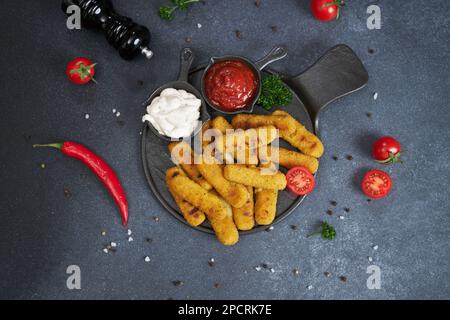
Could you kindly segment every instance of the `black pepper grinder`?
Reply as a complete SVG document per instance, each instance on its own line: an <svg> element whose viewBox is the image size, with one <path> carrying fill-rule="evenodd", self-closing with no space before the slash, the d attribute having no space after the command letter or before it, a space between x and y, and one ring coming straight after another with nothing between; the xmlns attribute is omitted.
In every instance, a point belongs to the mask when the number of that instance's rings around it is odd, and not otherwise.
<svg viewBox="0 0 450 320"><path fill-rule="evenodd" d="M146 27L139 25L127 17L117 14L114 9L110 0L63 0L62 8L66 14L67 8L72 5L76 5L80 8L81 16L81 21L84 27L99 28L105 33L107 41L117 50L122 58L126 60L130 60L142 53L149 60L154 54L148 47L150 40L150 32Z"/></svg>

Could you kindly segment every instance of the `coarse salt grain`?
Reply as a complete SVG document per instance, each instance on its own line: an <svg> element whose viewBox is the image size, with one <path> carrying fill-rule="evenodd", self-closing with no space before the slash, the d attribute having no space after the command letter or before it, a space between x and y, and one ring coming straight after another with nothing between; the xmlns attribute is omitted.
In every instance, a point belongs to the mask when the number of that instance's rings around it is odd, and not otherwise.
<svg viewBox="0 0 450 320"><path fill-rule="evenodd" d="M260 266L256 266L258 267L255 267L256 272L257 271L261 271L261 267Z"/></svg>
<svg viewBox="0 0 450 320"><path fill-rule="evenodd" d="M344 220L346 218L344 216L340 215L339 218L340 220Z"/></svg>
<svg viewBox="0 0 450 320"><path fill-rule="evenodd" d="M135 240L131 237L131 236L128 238L128 242L131 242Z"/></svg>
<svg viewBox="0 0 450 320"><path fill-rule="evenodd" d="M373 95L373 99L376 100L377 100L378 96L378 94L376 91Z"/></svg>
<svg viewBox="0 0 450 320"><path fill-rule="evenodd" d="M89 114L85 114L85 119L89 119L90 117L90 115Z"/></svg>
<svg viewBox="0 0 450 320"><path fill-rule="evenodd" d="M112 112L115 114L116 113L116 109L112 109Z"/></svg>
<svg viewBox="0 0 450 320"><path fill-rule="evenodd" d="M116 113L116 117L118 117L122 114L119 112L118 112Z"/></svg>
<svg viewBox="0 0 450 320"><path fill-rule="evenodd" d="M373 259L370 255L368 258L369 263L370 262L374 261L373 260Z"/></svg>
<svg viewBox="0 0 450 320"><path fill-rule="evenodd" d="M313 289L313 286L312 285L308 285L307 289L309 290Z"/></svg>
<svg viewBox="0 0 450 320"><path fill-rule="evenodd" d="M103 251L104 253L108 253L109 250L106 248L104 248Z"/></svg>
<svg viewBox="0 0 450 320"><path fill-rule="evenodd" d="M146 261L144 262L150 262L150 259L147 255L144 260Z"/></svg>
<svg viewBox="0 0 450 320"><path fill-rule="evenodd" d="M378 245L374 245L373 248L373 250L377 250L378 249Z"/></svg>
<svg viewBox="0 0 450 320"><path fill-rule="evenodd" d="M115 248L113 247L117 247L117 243L113 242L110 243L111 247Z"/></svg>
<svg viewBox="0 0 450 320"><path fill-rule="evenodd" d="M276 271L272 268L270 268L270 272L273 273Z"/></svg>
<svg viewBox="0 0 450 320"><path fill-rule="evenodd" d="M129 228L127 231L128 236L129 235L133 234L132 233L132 232Z"/></svg>
<svg viewBox="0 0 450 320"><path fill-rule="evenodd" d="M202 28L202 24L198 23L197 22L197 26L199 29Z"/></svg>

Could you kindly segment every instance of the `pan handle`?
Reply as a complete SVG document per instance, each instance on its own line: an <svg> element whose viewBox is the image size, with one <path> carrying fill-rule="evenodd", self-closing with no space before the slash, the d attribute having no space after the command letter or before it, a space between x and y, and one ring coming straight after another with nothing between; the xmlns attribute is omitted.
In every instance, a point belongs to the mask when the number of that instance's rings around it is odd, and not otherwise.
<svg viewBox="0 0 450 320"><path fill-rule="evenodd" d="M281 59L287 56L287 50L282 46L277 46L273 48L272 49L265 57L254 63L255 67L259 70L260 70L264 69L267 65L271 63Z"/></svg>
<svg viewBox="0 0 450 320"><path fill-rule="evenodd" d="M351 48L346 45L341 44L334 47L327 52L313 65L303 73L294 77L283 77L283 80L300 96L312 119L317 133L319 128L319 112L331 102L339 98L363 88L367 84L369 77L367 72L361 61Z"/></svg>
<svg viewBox="0 0 450 320"><path fill-rule="evenodd" d="M193 51L189 48L185 48L181 50L180 59L180 69L179 73L178 80L181 81L187 82L190 68L194 60L194 55Z"/></svg>

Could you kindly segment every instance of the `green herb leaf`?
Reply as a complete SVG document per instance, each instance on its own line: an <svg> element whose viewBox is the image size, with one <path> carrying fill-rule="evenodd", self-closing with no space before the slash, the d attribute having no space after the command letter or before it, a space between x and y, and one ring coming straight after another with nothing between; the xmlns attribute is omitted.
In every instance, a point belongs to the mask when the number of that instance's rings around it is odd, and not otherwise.
<svg viewBox="0 0 450 320"><path fill-rule="evenodd" d="M159 15L162 19L167 20L171 20L174 18L173 13L178 9L182 10L186 10L190 4L195 3L201 1L199 0L172 0L173 6L161 6L159 9Z"/></svg>
<svg viewBox="0 0 450 320"><path fill-rule="evenodd" d="M262 81L261 90L261 94L257 102L257 104L263 107L264 109L269 110L274 106L281 106L289 104L292 100L292 93L288 87L286 86L278 75L271 75L266 77Z"/></svg>
<svg viewBox="0 0 450 320"><path fill-rule="evenodd" d="M313 233L309 235L307 237L320 234L322 237L323 238L330 240L332 240L335 238L336 234L334 227L333 227L326 222L323 222L319 231Z"/></svg>

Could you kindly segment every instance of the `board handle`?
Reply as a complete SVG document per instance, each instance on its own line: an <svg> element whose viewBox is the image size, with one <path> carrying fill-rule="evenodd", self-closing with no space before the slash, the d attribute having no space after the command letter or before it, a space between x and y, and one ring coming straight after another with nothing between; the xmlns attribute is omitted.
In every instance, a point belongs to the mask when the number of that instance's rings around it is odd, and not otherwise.
<svg viewBox="0 0 450 320"><path fill-rule="evenodd" d="M321 110L334 100L356 91L362 88L367 84L369 77L367 72L361 61L351 48L344 44L340 44L327 51L319 60L304 72L294 77L288 77L284 76L283 79L300 97L308 111L313 121L316 133L318 133L319 127L319 114Z"/></svg>

